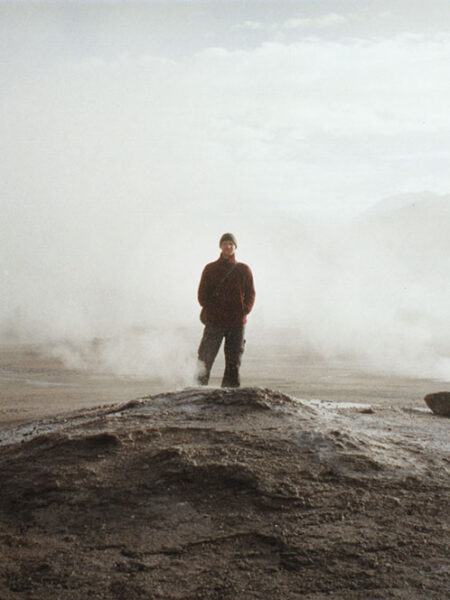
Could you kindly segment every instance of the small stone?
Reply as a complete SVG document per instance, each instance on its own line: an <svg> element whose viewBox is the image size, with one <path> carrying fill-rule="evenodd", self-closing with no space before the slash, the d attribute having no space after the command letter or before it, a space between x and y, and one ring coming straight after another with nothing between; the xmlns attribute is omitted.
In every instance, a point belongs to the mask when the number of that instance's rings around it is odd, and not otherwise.
<svg viewBox="0 0 450 600"><path fill-rule="evenodd" d="M427 405L432 411L434 413L440 416L450 417L450 392L439 392L435 393L432 393L425 396L424 400Z"/></svg>

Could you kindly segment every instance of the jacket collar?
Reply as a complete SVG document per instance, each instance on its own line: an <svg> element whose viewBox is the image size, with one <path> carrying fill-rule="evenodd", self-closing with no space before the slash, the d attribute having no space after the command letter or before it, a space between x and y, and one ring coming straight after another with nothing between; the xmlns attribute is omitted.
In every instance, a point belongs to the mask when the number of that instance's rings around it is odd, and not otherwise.
<svg viewBox="0 0 450 600"><path fill-rule="evenodd" d="M231 255L230 258L224 258L221 253L219 260L221 263L230 264L234 264L236 263L236 259L235 254Z"/></svg>

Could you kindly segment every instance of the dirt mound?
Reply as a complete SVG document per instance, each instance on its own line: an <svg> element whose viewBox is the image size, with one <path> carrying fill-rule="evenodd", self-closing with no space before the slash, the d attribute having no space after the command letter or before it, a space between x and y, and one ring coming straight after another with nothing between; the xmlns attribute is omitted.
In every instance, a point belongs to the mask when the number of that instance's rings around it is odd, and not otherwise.
<svg viewBox="0 0 450 600"><path fill-rule="evenodd" d="M357 406L343 407L303 402L276 392L254 388L231 390L197 388L135 400L118 407L106 406L16 428L0 439L0 527L0 595L1 599L68 600L91 598L116 599L219 599L304 598L311 599L444 598L448 591L448 477L449 453L443 421L423 413L361 413Z"/></svg>

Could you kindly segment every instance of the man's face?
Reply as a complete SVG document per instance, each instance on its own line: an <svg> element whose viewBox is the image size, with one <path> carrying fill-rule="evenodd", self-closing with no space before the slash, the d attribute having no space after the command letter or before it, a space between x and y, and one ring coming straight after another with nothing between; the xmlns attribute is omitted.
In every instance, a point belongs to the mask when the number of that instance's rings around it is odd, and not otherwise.
<svg viewBox="0 0 450 600"><path fill-rule="evenodd" d="M236 248L235 244L231 241L222 241L220 244L221 252L222 250L222 255L225 257L229 257L233 255L236 249Z"/></svg>

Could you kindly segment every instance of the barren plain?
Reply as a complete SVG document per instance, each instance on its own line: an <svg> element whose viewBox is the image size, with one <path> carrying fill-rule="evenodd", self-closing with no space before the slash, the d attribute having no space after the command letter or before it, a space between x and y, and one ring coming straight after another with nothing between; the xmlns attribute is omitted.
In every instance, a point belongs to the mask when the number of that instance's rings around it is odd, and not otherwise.
<svg viewBox="0 0 450 600"><path fill-rule="evenodd" d="M6 600L151 599L166 600L273 599L443 599L449 597L449 420L433 415L422 402L425 393L446 389L445 382L375 374L342 364L327 365L312 358L278 354L261 359L249 359L243 372L244 388L222 391L214 378L211 387L168 390L159 382L65 369L58 360L44 357L36 346L8 346L2 354L0 369L1 400L0 417L0 598Z"/></svg>

